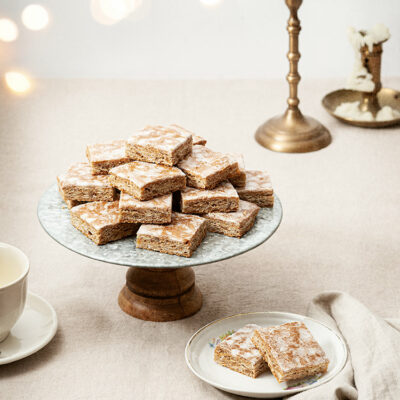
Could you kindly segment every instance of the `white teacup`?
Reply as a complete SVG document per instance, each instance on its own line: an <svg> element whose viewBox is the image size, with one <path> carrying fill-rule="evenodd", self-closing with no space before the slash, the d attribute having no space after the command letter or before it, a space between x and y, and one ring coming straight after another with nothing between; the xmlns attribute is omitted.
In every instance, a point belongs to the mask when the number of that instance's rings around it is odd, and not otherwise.
<svg viewBox="0 0 400 400"><path fill-rule="evenodd" d="M10 331L20 317L25 306L27 290L27 277L29 270L29 261L26 255L16 247L0 242L0 342L6 339Z"/></svg>

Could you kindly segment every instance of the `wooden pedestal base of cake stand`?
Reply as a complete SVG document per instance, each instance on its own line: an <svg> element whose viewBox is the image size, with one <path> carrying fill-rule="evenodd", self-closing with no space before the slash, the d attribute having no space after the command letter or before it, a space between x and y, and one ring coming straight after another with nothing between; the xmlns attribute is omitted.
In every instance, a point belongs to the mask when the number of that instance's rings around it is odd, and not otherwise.
<svg viewBox="0 0 400 400"><path fill-rule="evenodd" d="M178 320L192 315L199 311L202 305L202 295L195 283L195 273L191 267L187 267L174 269L168 268L148 268L130 267L127 272L126 277L126 284L120 292L118 300L119 305L124 312L139 319L160 322Z"/></svg>

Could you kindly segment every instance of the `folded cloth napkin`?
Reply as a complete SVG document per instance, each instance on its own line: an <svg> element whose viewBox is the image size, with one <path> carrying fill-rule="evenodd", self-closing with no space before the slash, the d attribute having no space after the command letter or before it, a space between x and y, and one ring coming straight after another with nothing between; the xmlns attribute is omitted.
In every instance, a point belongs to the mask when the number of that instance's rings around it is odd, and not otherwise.
<svg viewBox="0 0 400 400"><path fill-rule="evenodd" d="M342 335L348 345L349 357L343 370L334 378L326 384L290 397L290 400L379 400L400 399L400 320L385 320L369 311L364 305L346 293L340 292L323 292L312 300L309 306L308 315L324 323Z"/></svg>

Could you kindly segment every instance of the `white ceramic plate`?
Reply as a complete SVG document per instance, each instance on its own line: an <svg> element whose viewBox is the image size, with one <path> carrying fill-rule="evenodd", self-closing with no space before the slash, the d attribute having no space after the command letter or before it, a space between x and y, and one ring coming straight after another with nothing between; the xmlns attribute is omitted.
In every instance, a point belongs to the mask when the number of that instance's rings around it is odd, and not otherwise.
<svg viewBox="0 0 400 400"><path fill-rule="evenodd" d="M45 300L39 296L29 292L27 296L26 306L20 318L14 326L6 340L0 343L0 365L10 363L22 359L40 350L50 342L56 333L58 323L55 311L51 305Z"/></svg>
<svg viewBox="0 0 400 400"><path fill-rule="evenodd" d="M347 349L341 337L325 325L308 317L290 313L278 312L258 312L234 315L212 322L199 330L191 337L186 346L185 353L186 362L189 368L197 377L219 389L243 396L261 398L273 398L286 396L319 386L327 382L342 370L347 360ZM213 355L216 344L220 341L220 337L237 330L250 322L262 326L270 326L283 324L292 321L303 321L326 353L330 361L328 370L325 374L296 383L296 386L289 386L285 383L279 384L270 372L265 372L255 379L246 376L221 366L213 361Z"/></svg>

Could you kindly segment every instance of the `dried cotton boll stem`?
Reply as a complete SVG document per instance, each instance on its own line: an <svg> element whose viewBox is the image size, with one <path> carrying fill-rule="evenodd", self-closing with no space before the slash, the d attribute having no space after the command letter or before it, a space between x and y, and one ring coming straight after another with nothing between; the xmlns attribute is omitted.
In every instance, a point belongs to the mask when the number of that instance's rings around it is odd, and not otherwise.
<svg viewBox="0 0 400 400"><path fill-rule="evenodd" d="M360 60L357 60L354 65L353 70L347 81L346 85L346 89L354 90L358 91L367 92L373 92L375 85L372 79L372 76L362 64Z"/></svg>
<svg viewBox="0 0 400 400"><path fill-rule="evenodd" d="M375 119L371 112L367 111L361 111L359 107L361 102L356 101L354 102L345 102L339 105L334 111L335 115L339 116L343 118L355 120L360 121L387 121L395 119L400 118L400 113L396 110L389 106L385 106L380 110L378 112Z"/></svg>
<svg viewBox="0 0 400 400"><path fill-rule="evenodd" d="M362 112L359 108L360 102L358 101L354 101L356 102L346 102L341 104L336 108L334 113L339 116L347 119L347 118L359 121L372 121L374 120L373 116L371 112Z"/></svg>
<svg viewBox="0 0 400 400"><path fill-rule="evenodd" d="M360 49L366 45L371 52L374 44L377 44L385 40L389 39L390 35L388 28L382 24L376 24L370 31L357 31L354 27L349 27L348 32L348 37L349 41L352 46L355 53L355 60L353 70L347 81L346 88L348 89L366 92L373 92L375 85L372 80L372 76L362 64L360 53Z"/></svg>
<svg viewBox="0 0 400 400"><path fill-rule="evenodd" d="M400 112L396 110L389 106L385 106L380 110L379 110L376 116L376 121L386 121L395 119L400 118Z"/></svg>
<svg viewBox="0 0 400 400"><path fill-rule="evenodd" d="M363 39L363 45L367 45L369 51L372 51L374 43L375 44L377 44L386 40L390 38L390 34L389 30L385 25L381 24L375 24L372 29L371 29L364 34Z"/></svg>

